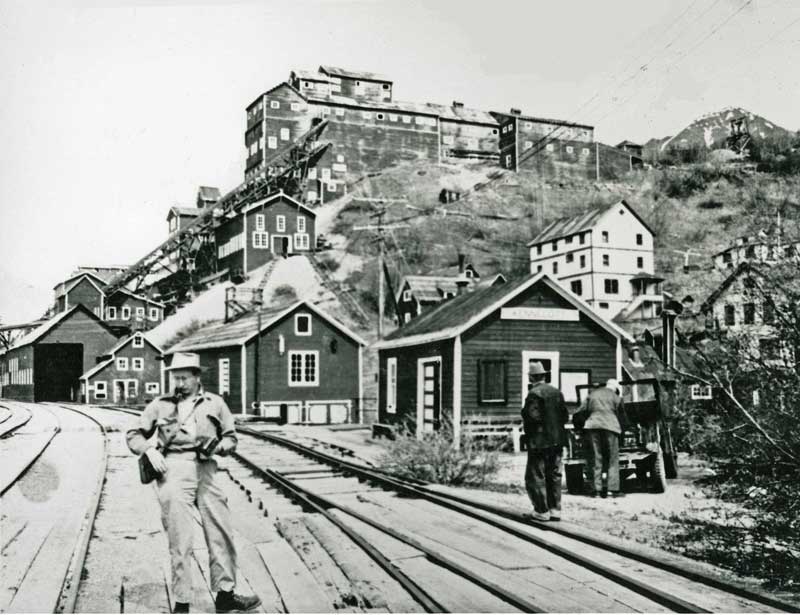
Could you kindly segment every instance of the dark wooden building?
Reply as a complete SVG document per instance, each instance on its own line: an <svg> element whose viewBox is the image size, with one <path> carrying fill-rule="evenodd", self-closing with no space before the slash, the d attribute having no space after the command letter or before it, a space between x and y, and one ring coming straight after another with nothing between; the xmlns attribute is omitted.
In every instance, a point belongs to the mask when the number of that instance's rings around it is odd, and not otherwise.
<svg viewBox="0 0 800 615"><path fill-rule="evenodd" d="M299 301L292 304L265 310L258 314L249 314L229 323L219 322L202 328L166 351L167 356L179 352L197 352L204 368L203 383L205 388L222 396L235 413L277 418L284 412L290 423L338 423L351 422L358 416L362 394L362 353L365 342L342 324L309 302Z"/></svg>
<svg viewBox="0 0 800 615"><path fill-rule="evenodd" d="M129 333L135 331L145 331L153 328L163 321L165 304L122 288L116 291L105 299L105 319L110 325L120 332Z"/></svg>
<svg viewBox="0 0 800 615"><path fill-rule="evenodd" d="M54 287L55 299L55 312L63 312L77 305L82 305L96 315L102 317L105 304L105 295L104 291L105 281L97 275L89 272L78 272Z"/></svg>
<svg viewBox="0 0 800 615"><path fill-rule="evenodd" d="M129 405L144 405L162 393L162 371L161 350L149 341L143 333L138 332L125 338L103 355L95 366L81 375L81 398L86 403L111 403Z"/></svg>
<svg viewBox="0 0 800 615"><path fill-rule="evenodd" d="M0 396L23 401L78 401L80 392L80 376L97 363L96 359L115 345L118 338L107 324L81 303L58 314L20 339L8 350L0 356Z"/></svg>
<svg viewBox="0 0 800 615"><path fill-rule="evenodd" d="M417 435L435 429L445 413L451 418L458 434L464 420L504 418L517 419L526 394L530 362L539 361L551 370L550 383L561 389L568 401L576 401L575 385L621 377L622 341L634 341L626 332L600 315L545 274L537 274L520 281L483 288L455 297L413 320L375 345L379 353L379 423L395 424L408 421L416 425Z"/></svg>
<svg viewBox="0 0 800 615"><path fill-rule="evenodd" d="M265 264L272 258L313 251L316 246L316 215L314 211L282 192L278 192L266 198L255 202L245 207L233 217L223 222L215 230L219 269L227 269L232 272L239 270L247 273Z"/></svg>

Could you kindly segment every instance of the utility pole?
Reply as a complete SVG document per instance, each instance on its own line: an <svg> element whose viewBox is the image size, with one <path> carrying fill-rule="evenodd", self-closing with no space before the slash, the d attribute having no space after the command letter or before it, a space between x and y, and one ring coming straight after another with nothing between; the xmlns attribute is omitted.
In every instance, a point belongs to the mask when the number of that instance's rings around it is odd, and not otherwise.
<svg viewBox="0 0 800 615"><path fill-rule="evenodd" d="M383 220L386 213L386 208L381 208L369 216L377 221L376 225L354 226L352 230L367 230L376 232L378 236L377 241L379 250L378 265L378 322L377 329L378 339L383 339L383 323L385 296L384 271L384 252L385 248L384 244L385 240L384 231L393 229L408 228L407 224L398 224L384 225Z"/></svg>

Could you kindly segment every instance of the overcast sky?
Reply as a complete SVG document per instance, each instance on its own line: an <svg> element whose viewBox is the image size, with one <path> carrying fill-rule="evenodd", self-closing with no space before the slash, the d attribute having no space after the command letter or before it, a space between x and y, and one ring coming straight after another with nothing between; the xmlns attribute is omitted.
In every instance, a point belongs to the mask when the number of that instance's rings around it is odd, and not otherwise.
<svg viewBox="0 0 800 615"><path fill-rule="evenodd" d="M166 0L56 2L0 1L0 319L7 322L40 316L53 286L78 265L127 264L144 255L167 235L165 215L173 204L192 204L198 184L215 185L226 191L241 181L244 168L244 107L260 93L288 77L289 70L327 64L388 74L394 79L396 100L448 103L454 100L489 111L517 107L528 113L596 125L596 139L613 144L625 138L638 141L673 134L701 114L739 105L791 130L800 129L800 2L793 0L675 0L666 3L635 0L482 1L460 0L233 2Z"/></svg>

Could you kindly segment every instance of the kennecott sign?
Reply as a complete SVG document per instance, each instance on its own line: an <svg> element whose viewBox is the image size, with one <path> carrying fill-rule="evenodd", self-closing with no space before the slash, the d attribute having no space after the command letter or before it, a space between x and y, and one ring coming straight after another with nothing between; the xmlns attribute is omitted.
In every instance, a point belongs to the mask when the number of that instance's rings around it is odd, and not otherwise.
<svg viewBox="0 0 800 615"><path fill-rule="evenodd" d="M579 314L578 310L557 308L512 307L514 308L501 308L501 319L508 320L535 320L558 321L579 321Z"/></svg>

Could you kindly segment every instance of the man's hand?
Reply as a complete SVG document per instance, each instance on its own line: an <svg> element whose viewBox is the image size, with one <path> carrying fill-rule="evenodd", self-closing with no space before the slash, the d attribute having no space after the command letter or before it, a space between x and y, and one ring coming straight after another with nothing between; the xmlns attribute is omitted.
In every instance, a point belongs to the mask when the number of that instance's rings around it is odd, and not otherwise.
<svg viewBox="0 0 800 615"><path fill-rule="evenodd" d="M235 446L234 442L229 438L226 437L221 440L214 451L217 455L221 456L225 456L234 450Z"/></svg>
<svg viewBox="0 0 800 615"><path fill-rule="evenodd" d="M162 453L157 447L153 446L145 451L145 455L147 456L153 467L156 471L162 474L167 471L167 467L165 459Z"/></svg>

